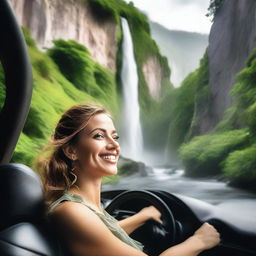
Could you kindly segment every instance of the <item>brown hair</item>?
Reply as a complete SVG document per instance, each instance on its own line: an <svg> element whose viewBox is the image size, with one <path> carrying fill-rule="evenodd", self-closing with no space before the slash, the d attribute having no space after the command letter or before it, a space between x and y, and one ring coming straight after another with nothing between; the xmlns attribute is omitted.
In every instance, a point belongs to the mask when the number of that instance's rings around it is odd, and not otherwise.
<svg viewBox="0 0 256 256"><path fill-rule="evenodd" d="M63 151L63 146L72 145L76 144L79 132L86 127L89 120L94 114L105 113L112 119L112 115L104 106L94 103L89 103L87 104L77 104L68 109L61 117L57 125L53 134L41 153L45 151L49 155L38 156L34 163L35 168L38 169L43 183L43 187L46 205L49 206L54 201L62 195L65 189L69 188L72 184L74 177L70 172L72 167L72 160L67 157Z"/></svg>

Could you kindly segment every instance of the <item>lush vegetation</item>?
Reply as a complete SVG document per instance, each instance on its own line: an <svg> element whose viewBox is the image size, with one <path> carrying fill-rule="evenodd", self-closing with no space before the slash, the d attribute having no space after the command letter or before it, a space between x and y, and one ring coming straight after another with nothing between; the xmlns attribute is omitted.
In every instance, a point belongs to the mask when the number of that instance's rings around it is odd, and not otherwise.
<svg viewBox="0 0 256 256"><path fill-rule="evenodd" d="M102 66L98 63L93 61L89 52L86 47L72 40L66 41L60 39L54 41L54 47L48 50L48 54L55 62L58 66L62 74L73 84L80 90L84 91L98 100L104 103L104 105L109 105L109 103L115 103L117 98L116 91L116 86L114 76L114 74L107 69ZM116 106L112 105L111 107L116 110Z"/></svg>
<svg viewBox="0 0 256 256"><path fill-rule="evenodd" d="M256 141L255 135L256 127L256 91L255 87L256 79L256 48L251 54L246 62L245 68L238 73L236 82L233 88L230 92L234 99L234 103L225 113L224 119L216 125L210 134L192 137L192 139L182 144L179 150L179 155L187 171L187 175L200 176L206 176L216 174L224 175L234 185L248 188L255 189L256 185L256 163L255 159ZM204 109L202 104L201 109Z"/></svg>
<svg viewBox="0 0 256 256"><path fill-rule="evenodd" d="M78 103L97 102L105 105L111 111L114 116L117 115L118 110L115 89L115 85L114 74L107 70L98 63L94 62L90 57L87 50L82 46L72 41L57 41L54 47L49 50L48 54L42 52L37 49L34 41L30 36L28 30L23 30L26 40L32 65L33 77L33 90L31 106L26 122L16 147L11 162L20 162L32 166L33 161L51 134L61 114L70 106ZM93 90L93 88L87 88L85 84L74 85L72 79L68 79L70 74L61 69L61 64L56 65L54 58L49 56L56 54L61 50L65 51L64 56L69 56L78 50L81 60L79 63L80 67L80 72L72 73L75 78L82 77L87 64L92 68L92 72L86 76L91 82L90 86L95 88L95 92L101 85L112 87L109 91L107 96L103 88L101 97L96 98L89 94L88 89ZM0 93L0 101L4 103L4 93ZM2 85L3 73L1 69L0 81ZM110 96L110 101L107 100ZM74 57L79 58L79 56Z"/></svg>
<svg viewBox="0 0 256 256"><path fill-rule="evenodd" d="M221 133L204 135L200 136L195 136L192 140L187 143L183 144L179 149L180 157L181 157L186 168L186 174L193 176L208 176L213 175L220 174L221 166L222 161L227 157L229 153L233 151L246 146L248 142L248 136L249 134L247 130L234 130Z"/></svg>
<svg viewBox="0 0 256 256"><path fill-rule="evenodd" d="M165 143L168 139L168 147L172 158L175 158L177 150L182 143L188 140L195 135L196 128L197 124L197 117L199 114L199 112L202 108L204 101L206 101L208 97L208 56L206 53L200 61L200 65L198 69L188 75L184 80L179 88L175 88L168 94L167 94L162 103L159 107L159 112L158 112L160 124L164 124L164 126L168 131L168 138L164 137Z"/></svg>
<svg viewBox="0 0 256 256"><path fill-rule="evenodd" d="M222 164L223 171L225 175L229 179L230 183L236 186L242 187L256 191L256 156L255 158L256 152L256 144L254 144L242 150L237 150L229 154L228 156Z"/></svg>

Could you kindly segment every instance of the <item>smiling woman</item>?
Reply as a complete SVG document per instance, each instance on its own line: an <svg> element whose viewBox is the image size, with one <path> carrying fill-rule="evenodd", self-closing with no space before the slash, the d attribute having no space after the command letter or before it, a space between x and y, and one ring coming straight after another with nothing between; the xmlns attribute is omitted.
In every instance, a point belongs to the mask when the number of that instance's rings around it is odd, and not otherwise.
<svg viewBox="0 0 256 256"><path fill-rule="evenodd" d="M64 245L68 247L64 249L70 251L73 255L128 256L147 256L143 253L144 245L140 242L132 238L128 235L151 218L161 223L161 212L152 205L143 208L134 215L119 221L112 216L105 210L101 201L101 181L104 176L117 174L117 162L121 151L118 141L119 137L115 129L110 112L101 105L93 104L82 104L73 106L62 115L49 142L45 149L51 149L48 155L37 159L37 167L41 172L44 188L45 200L47 207L47 215L55 227ZM211 224L204 223L195 234L182 243L164 251L161 256L177 255L192 256L196 255L205 249L213 247L219 242L219 234Z"/></svg>
<svg viewBox="0 0 256 256"><path fill-rule="evenodd" d="M75 105L65 112L61 117L49 142L45 147L44 150L49 153L46 157L38 157L37 161L37 166L41 171L45 191L46 203L48 206L62 195L64 191L68 190L75 185L76 189L84 179L90 180L90 175L96 179L106 175L112 175L117 173L117 160L120 153L120 148L117 142L118 137L113 124L110 112L102 106L95 104L82 104L80 105ZM106 155L114 155L115 159L106 159Z"/></svg>

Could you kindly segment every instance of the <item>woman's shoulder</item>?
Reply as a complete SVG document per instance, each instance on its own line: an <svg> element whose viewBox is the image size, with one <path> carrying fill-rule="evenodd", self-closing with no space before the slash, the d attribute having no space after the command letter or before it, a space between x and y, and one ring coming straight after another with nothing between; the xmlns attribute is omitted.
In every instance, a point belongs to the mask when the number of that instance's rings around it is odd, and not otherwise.
<svg viewBox="0 0 256 256"><path fill-rule="evenodd" d="M92 212L89 208L85 207L81 204L76 204L72 201L61 205L55 209L54 214L56 220L57 226L56 226L67 241L74 241L74 252L76 251L75 246L78 245L83 252L87 255L95 255L93 254L102 255L146 255L141 253L131 246L123 239L121 239L114 235L111 231L101 220L97 215Z"/></svg>
<svg viewBox="0 0 256 256"><path fill-rule="evenodd" d="M47 213L50 214L51 214L56 207L61 205L65 202L75 202L82 203L82 198L76 195L73 195L66 192L68 191L64 191L62 196L57 199L49 205Z"/></svg>

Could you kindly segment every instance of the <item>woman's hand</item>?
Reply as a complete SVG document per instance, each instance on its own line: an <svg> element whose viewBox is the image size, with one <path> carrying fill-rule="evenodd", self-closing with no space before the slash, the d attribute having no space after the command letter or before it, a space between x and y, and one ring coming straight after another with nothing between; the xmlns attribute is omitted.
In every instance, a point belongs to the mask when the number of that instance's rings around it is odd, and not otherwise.
<svg viewBox="0 0 256 256"><path fill-rule="evenodd" d="M209 249L215 246L220 243L220 234L213 226L206 222L201 226L201 227L196 230L194 234L191 238L198 242L198 244L201 249L202 250Z"/></svg>
<svg viewBox="0 0 256 256"><path fill-rule="evenodd" d="M156 220L158 222L163 223L161 219L160 220L161 214L154 206L149 206L140 210L140 211L133 215L122 220L118 221L119 225L129 234L133 232L134 230L143 225L147 220L152 219Z"/></svg>
<svg viewBox="0 0 256 256"><path fill-rule="evenodd" d="M146 220L151 219L153 219L162 224L163 223L161 219L161 213L158 209L151 205L152 206L145 207L138 212L140 214L145 216Z"/></svg>
<svg viewBox="0 0 256 256"><path fill-rule="evenodd" d="M194 232L195 233L183 242L167 249L158 256L168 256L172 255L187 256L196 256L206 249L209 249L217 245L220 241L220 235L217 231L213 226L206 222L201 226L201 227Z"/></svg>

